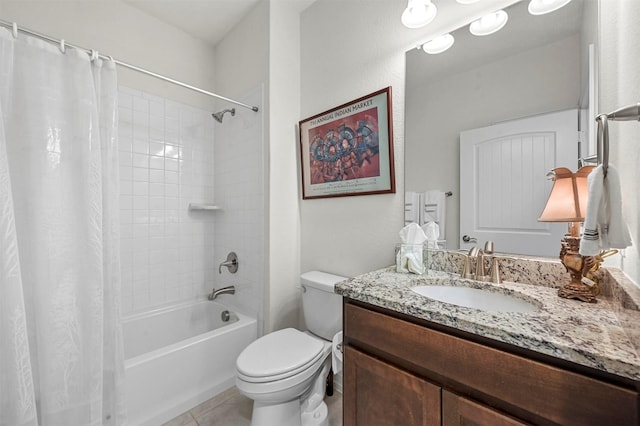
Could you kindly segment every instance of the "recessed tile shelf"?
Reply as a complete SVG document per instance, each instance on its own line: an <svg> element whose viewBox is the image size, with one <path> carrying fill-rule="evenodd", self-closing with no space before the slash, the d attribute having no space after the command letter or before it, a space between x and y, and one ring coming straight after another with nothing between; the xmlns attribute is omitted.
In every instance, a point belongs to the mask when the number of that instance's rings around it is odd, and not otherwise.
<svg viewBox="0 0 640 426"><path fill-rule="evenodd" d="M190 211L209 211L222 210L219 206L211 204L193 203L189 203L188 207Z"/></svg>

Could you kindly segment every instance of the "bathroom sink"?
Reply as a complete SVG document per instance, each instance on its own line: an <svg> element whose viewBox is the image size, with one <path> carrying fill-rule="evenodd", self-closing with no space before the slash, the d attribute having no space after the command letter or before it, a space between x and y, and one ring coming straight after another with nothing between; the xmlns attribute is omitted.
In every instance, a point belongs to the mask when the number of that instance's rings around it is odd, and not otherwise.
<svg viewBox="0 0 640 426"><path fill-rule="evenodd" d="M411 287L412 291L425 297L439 301L459 306L487 311L502 312L517 312L524 313L537 311L538 307L534 304L520 298L487 290L458 286L449 286L428 285L424 286Z"/></svg>

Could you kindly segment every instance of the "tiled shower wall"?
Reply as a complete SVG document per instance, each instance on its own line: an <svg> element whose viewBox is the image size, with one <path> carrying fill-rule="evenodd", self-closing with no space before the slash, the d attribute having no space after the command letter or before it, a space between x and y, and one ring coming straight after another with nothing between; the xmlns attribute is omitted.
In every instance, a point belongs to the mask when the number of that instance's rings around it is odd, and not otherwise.
<svg viewBox="0 0 640 426"><path fill-rule="evenodd" d="M221 295L219 300L233 308L259 319L258 329L262 330L262 310L265 269L265 178L263 139L262 86L239 100L251 105L259 105L258 113L237 106L235 117L227 112L221 124L214 121L209 110L203 110L121 86L119 93L119 122L122 285L122 315L127 315L206 296L213 289L233 284L236 288L236 295ZM237 274L230 274L225 267L218 274L218 265L225 260L229 250L237 253L240 265ZM218 204L220 211L188 211L189 203Z"/></svg>
<svg viewBox="0 0 640 426"><path fill-rule="evenodd" d="M236 286L236 295L220 295L221 301L237 310L248 314L257 318L259 336L263 325L262 308L266 276L265 265L265 160L263 136L262 85L240 100L246 104L258 106L260 111L256 112L240 107L235 107L235 115L225 114L222 123L215 123L215 138L214 153L216 201L222 209L216 213L215 234L215 279L216 287L231 285ZM225 267L219 275L217 270L219 263L225 260L229 251L237 252L239 262L238 273L230 274Z"/></svg>
<svg viewBox="0 0 640 426"><path fill-rule="evenodd" d="M119 122L122 294L122 314L124 315L178 302L206 294L214 284L214 244L215 212L189 212L189 202L210 203L214 202L214 129L210 111L205 111L138 91L121 87L119 91Z"/></svg>

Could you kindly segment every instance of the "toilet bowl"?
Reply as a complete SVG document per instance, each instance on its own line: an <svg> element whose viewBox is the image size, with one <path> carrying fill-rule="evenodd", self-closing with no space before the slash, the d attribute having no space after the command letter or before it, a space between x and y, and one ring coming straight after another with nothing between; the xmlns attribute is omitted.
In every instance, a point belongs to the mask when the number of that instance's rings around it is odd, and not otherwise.
<svg viewBox="0 0 640 426"><path fill-rule="evenodd" d="M333 292L334 284L346 278L320 272L314 271L302 275L303 297L303 312L309 330L304 332L291 328L282 329L268 334L258 339L245 348L238 358L236 364L236 385L239 392L254 400L251 426L328 426L328 410L324 400L327 377L331 368L332 356L332 338L339 332L342 321L341 298ZM315 310L324 312L324 317L317 312L310 316Z"/></svg>

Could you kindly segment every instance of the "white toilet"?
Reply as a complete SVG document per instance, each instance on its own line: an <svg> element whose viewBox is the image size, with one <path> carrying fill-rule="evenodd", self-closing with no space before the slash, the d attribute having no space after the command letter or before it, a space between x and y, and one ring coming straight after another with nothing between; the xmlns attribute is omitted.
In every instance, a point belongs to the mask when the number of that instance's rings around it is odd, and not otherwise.
<svg viewBox="0 0 640 426"><path fill-rule="evenodd" d="M236 362L236 384L239 392L254 400L251 426L329 426L327 417L328 409L324 400L326 381L331 365L332 339L342 328L342 297L334 293L334 287L336 283L347 278L316 271L311 271L301 275L303 310L304 317L308 331L304 332L289 328L270 333L258 339L246 347L239 356Z"/></svg>

